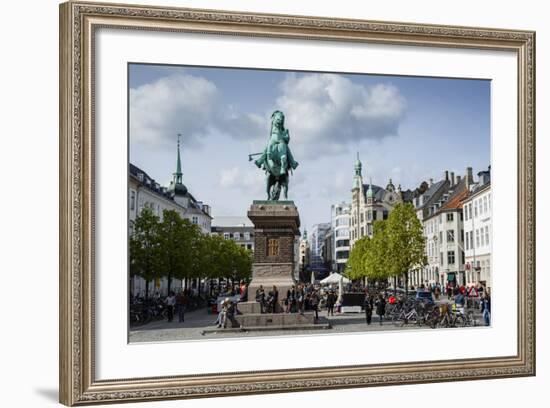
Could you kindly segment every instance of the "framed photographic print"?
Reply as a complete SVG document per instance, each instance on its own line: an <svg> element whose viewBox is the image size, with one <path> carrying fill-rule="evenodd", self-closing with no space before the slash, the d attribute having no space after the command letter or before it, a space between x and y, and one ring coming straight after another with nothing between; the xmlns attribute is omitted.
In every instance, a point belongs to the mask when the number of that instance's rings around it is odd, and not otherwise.
<svg viewBox="0 0 550 408"><path fill-rule="evenodd" d="M535 32L462 27L81 2L67 2L60 6L60 398L65 405L137 401L523 376L535 375Z"/></svg>

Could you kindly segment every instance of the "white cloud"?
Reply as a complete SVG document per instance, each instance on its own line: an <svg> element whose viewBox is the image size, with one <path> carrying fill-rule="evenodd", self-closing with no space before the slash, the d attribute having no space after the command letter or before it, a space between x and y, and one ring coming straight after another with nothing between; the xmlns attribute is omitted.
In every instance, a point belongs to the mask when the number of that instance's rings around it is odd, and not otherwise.
<svg viewBox="0 0 550 408"><path fill-rule="evenodd" d="M141 144L147 147L157 147L168 146L173 147L177 133L183 134L183 142L187 148L195 148L201 145L201 139L213 134L226 134L237 139L246 139L260 136L266 127L265 119L254 113L242 113L230 105L221 104L222 95L217 86L211 81L199 76L195 76L183 73L173 75L162 77L154 82L130 89L130 132L132 139L132 143Z"/></svg>
<svg viewBox="0 0 550 408"><path fill-rule="evenodd" d="M288 74L280 85L280 93L273 108L282 110L286 116L286 126L290 131L292 148L298 161L318 155L328 155L348 152L350 146L355 146L362 140L377 140L396 134L406 111L406 101L397 88L390 84L378 84L371 86L358 84L343 76L334 74L313 74L302 76ZM173 147L177 133L182 133L185 148L195 148L202 145L201 140L206 137L224 135L239 140L249 140L252 146L261 141L262 149L266 138L265 133L269 126L269 112L244 112L230 103L214 82L199 76L179 72L130 90L130 128L132 143L141 145L145 148Z"/></svg>
<svg viewBox="0 0 550 408"><path fill-rule="evenodd" d="M233 189L238 189L244 191L250 191L250 189L255 189L259 186L263 186L264 177L261 171L260 171L254 166L252 166L243 170L241 167L236 166L228 169L224 169L220 171L219 184L220 188Z"/></svg>
<svg viewBox="0 0 550 408"><path fill-rule="evenodd" d="M397 134L399 125L404 117L406 109L406 101L397 88L390 84L378 84L369 87L355 83L341 75L331 74L313 74L299 77L290 73L281 85L282 94L277 100L277 107L286 114L286 125L290 131L292 147L296 149L300 157L311 157L317 154L347 153L350 143L366 139L378 139Z"/></svg>
<svg viewBox="0 0 550 408"><path fill-rule="evenodd" d="M200 136L205 134L204 123L207 123L219 92L215 84L203 78L184 74L177 74L161 78L154 82L130 90L130 132L133 143L142 143L146 146L173 145L176 134L183 133L186 145L195 146L200 143Z"/></svg>

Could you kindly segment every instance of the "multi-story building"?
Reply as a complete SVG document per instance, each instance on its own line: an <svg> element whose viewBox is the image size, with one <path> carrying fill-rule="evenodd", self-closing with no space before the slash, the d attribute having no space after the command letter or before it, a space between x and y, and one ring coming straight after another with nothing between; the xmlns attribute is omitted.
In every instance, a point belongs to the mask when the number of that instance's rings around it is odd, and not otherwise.
<svg viewBox="0 0 550 408"><path fill-rule="evenodd" d="M199 226L202 233L209 234L211 229L211 213L210 206L198 200L191 194L183 183L179 141L178 139L176 171L173 175L173 179L168 187L161 186L143 170L133 164L129 163L128 186L128 206L129 234L133 234L133 223L144 208L149 208L162 220L164 210L174 210L183 218ZM145 293L145 280L137 275L131 279L130 290L131 294L140 294ZM167 293L168 282L166 278L155 280L154 287L148 289L163 294ZM181 288L182 281L173 278L172 288Z"/></svg>
<svg viewBox="0 0 550 408"><path fill-rule="evenodd" d="M463 178L455 178L453 172L448 178L448 171L444 182L439 187L437 194L439 198L430 199L426 197L428 207L421 206L417 208L417 214L422 213L423 218L424 234L426 238L427 266L412 274L412 283L418 285L435 281L443 285L449 282L459 285L465 284L465 258L464 245L465 241L464 228L464 220L462 207L463 203L468 197L470 193L470 186L473 181L472 168L468 167Z"/></svg>
<svg viewBox="0 0 550 408"><path fill-rule="evenodd" d="M304 230L303 235L299 241L299 246L298 269L298 280L302 282L309 282L311 279L311 272L309 267L310 259L310 252L308 240L307 230Z"/></svg>
<svg viewBox="0 0 550 408"><path fill-rule="evenodd" d="M310 269L314 275L314 279L320 280L329 275L329 269L322 257L323 248L325 244L325 239L327 234L331 228L331 223L320 223L314 225L309 236L310 260Z"/></svg>
<svg viewBox="0 0 550 408"><path fill-rule="evenodd" d="M425 245L427 261L426 267L416 269L409 271L410 280L412 285L419 285L426 282L431 283L440 282L439 272L441 267L439 263L440 258L439 241L439 218L432 217L449 197L449 189L451 186L451 181L448 170L446 171L443 179L434 183L433 179L430 180L426 190L413 199L414 204L418 219L423 223L423 232L426 239ZM455 174L451 173L453 180ZM459 176L457 181L460 182Z"/></svg>
<svg viewBox="0 0 550 408"><path fill-rule="evenodd" d="M492 284L491 263L492 241L492 215L491 190L490 165L487 171L482 171L478 173L479 181L470 186L470 195L463 203L465 240L465 259L466 281L466 285L475 285L479 283L491 290Z"/></svg>
<svg viewBox="0 0 550 408"><path fill-rule="evenodd" d="M230 239L234 240L236 244L252 251L254 250L254 226L248 217L228 216L221 216L213 218L211 230L212 235L219 235L226 239Z"/></svg>
<svg viewBox="0 0 550 408"><path fill-rule="evenodd" d="M324 263L328 268L330 273L334 272L336 268L336 261L334 256L335 252L335 235L332 226L329 231L326 233L322 250L322 258Z"/></svg>
<svg viewBox="0 0 550 408"><path fill-rule="evenodd" d="M344 272L349 257L350 249L350 235L351 213L351 205L347 203L343 202L341 203L332 205L331 210L331 222L334 238L334 246L332 258L334 261L333 271L340 273Z"/></svg>
<svg viewBox="0 0 550 408"><path fill-rule="evenodd" d="M350 243L351 248L357 240L364 236L372 236L373 232L373 225L376 220L384 220L388 218L389 213L397 203L403 202L400 185L396 190L391 178L385 188L372 184L372 178L368 184L363 184L362 165L358 154L355 166L355 173L353 181L351 209Z"/></svg>

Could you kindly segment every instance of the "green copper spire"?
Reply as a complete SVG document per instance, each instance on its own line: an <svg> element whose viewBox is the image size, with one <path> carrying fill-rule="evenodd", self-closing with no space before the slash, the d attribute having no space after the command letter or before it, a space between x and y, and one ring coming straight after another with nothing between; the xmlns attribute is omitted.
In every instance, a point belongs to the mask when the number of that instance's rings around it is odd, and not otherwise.
<svg viewBox="0 0 550 408"><path fill-rule="evenodd" d="M353 183L353 189L359 189L361 188L362 180L362 164L359 157L359 152L357 152L357 159L354 166L355 172Z"/></svg>
<svg viewBox="0 0 550 408"><path fill-rule="evenodd" d="M361 176L362 168L362 164L359 157L359 152L357 152L357 159L355 163L355 175L357 176Z"/></svg>
<svg viewBox="0 0 550 408"><path fill-rule="evenodd" d="M180 147L180 140L181 134L178 134L177 149L177 165L176 172L172 175L174 175L174 183L177 184L182 184L182 172L181 168Z"/></svg>
<svg viewBox="0 0 550 408"><path fill-rule="evenodd" d="M177 151L177 163L176 172L172 174L174 178L170 186L170 190L176 195L183 195L187 194L187 189L182 180L182 176L183 176L181 167L180 146L180 140L181 134L178 134Z"/></svg>
<svg viewBox="0 0 550 408"><path fill-rule="evenodd" d="M374 192L373 194L372 183L372 178L370 178L369 183L369 187L366 194L367 196L367 198L373 198Z"/></svg>

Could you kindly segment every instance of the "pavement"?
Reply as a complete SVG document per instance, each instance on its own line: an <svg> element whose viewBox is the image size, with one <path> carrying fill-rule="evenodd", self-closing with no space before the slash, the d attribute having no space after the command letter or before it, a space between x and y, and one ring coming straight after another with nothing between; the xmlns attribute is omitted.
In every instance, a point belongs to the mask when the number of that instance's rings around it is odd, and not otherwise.
<svg viewBox="0 0 550 408"><path fill-rule="evenodd" d="M132 327L129 334L129 343L153 342L231 338L256 337L266 336L324 334L363 332L374 332L394 330L433 330L426 326L418 326L414 324L408 324L403 326L384 320L380 326L377 314L373 314L371 326L366 324L364 313L355 313L337 314L328 317L326 311L319 312L319 323L329 324L331 328L320 329L282 330L241 331L237 330L210 330L215 328L216 314L207 314L207 309L205 308L186 313L184 322L177 322L177 314L172 323L165 320L151 322L144 326ZM481 323L482 319L476 314L477 320Z"/></svg>

